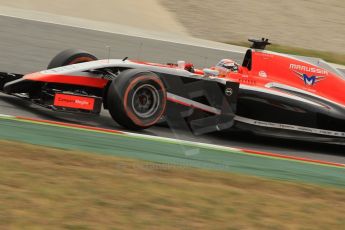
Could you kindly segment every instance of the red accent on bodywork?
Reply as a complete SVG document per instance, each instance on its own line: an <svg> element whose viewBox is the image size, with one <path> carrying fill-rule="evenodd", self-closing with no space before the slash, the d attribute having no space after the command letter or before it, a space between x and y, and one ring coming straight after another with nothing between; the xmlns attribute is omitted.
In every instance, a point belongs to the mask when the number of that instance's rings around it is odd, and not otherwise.
<svg viewBox="0 0 345 230"><path fill-rule="evenodd" d="M345 88L345 80L330 71L323 69L322 67L313 65L287 56L277 54L258 51L252 51L252 66L251 71L244 67L241 68L238 73L231 72L225 77L229 80L238 82L242 85L247 85L267 89L266 84L274 82L293 87L313 94L345 106L345 98L343 89ZM305 83L294 71L294 69L290 67L295 65L296 66L302 66L306 68L318 69L323 71L320 73L311 72L300 70L297 71L310 76L317 76L324 77L323 81L318 82L311 86L305 84Z"/></svg>
<svg viewBox="0 0 345 230"><path fill-rule="evenodd" d="M135 60L131 60L131 62L138 64L153 66L160 67L173 68L177 68L177 66L167 65L156 63L147 62Z"/></svg>
<svg viewBox="0 0 345 230"><path fill-rule="evenodd" d="M192 105L188 103L177 100L178 99L170 98L168 96L168 101L175 103L180 104L187 107L190 107L195 108L193 107L192 106Z"/></svg>
<svg viewBox="0 0 345 230"><path fill-rule="evenodd" d="M195 109L198 109L209 113L213 113L211 111L207 110L204 109L200 107L196 107L195 105L185 102L178 100L174 98L168 97L167 100L171 102L175 103L188 107Z"/></svg>
<svg viewBox="0 0 345 230"><path fill-rule="evenodd" d="M71 108L79 109L92 110L94 109L95 100L94 98L78 96L65 94L55 94L54 102L54 106L64 107Z"/></svg>
<svg viewBox="0 0 345 230"><path fill-rule="evenodd" d="M204 74L203 70L198 69L194 69L194 73L198 75L204 75Z"/></svg>
<svg viewBox="0 0 345 230"><path fill-rule="evenodd" d="M23 78L28 80L35 81L51 83L58 83L74 85L86 86L90 87L99 88L104 88L108 82L108 80L100 78L83 76L64 75L56 74L43 74L39 72L31 74L29 74L24 76Z"/></svg>

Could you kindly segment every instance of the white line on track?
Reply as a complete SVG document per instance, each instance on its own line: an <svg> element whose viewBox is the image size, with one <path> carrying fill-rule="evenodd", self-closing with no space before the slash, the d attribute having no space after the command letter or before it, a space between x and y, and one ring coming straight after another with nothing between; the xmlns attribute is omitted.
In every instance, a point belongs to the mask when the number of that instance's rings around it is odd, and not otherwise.
<svg viewBox="0 0 345 230"><path fill-rule="evenodd" d="M10 115L0 114L0 117L5 118L15 118L15 116Z"/></svg>

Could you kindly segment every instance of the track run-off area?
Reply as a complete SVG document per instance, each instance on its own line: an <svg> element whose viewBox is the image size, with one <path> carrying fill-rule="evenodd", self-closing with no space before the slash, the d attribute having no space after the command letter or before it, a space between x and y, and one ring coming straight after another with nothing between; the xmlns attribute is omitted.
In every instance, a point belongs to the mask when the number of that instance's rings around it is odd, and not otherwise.
<svg viewBox="0 0 345 230"><path fill-rule="evenodd" d="M180 141L175 139L158 137L121 131L98 128L65 123L11 116L0 115L0 137L5 140L16 141L62 149L77 150L108 155L126 157L155 162L160 163L174 167L191 167L208 169L238 173L282 180L295 181L325 185L331 185L339 187L345 187L345 164L336 163L264 152L259 152L246 149L233 148L188 141Z"/></svg>

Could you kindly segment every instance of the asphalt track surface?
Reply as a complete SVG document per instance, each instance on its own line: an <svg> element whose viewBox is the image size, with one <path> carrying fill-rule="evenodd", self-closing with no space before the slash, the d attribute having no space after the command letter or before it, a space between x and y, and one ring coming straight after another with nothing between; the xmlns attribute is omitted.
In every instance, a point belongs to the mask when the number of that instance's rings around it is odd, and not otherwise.
<svg viewBox="0 0 345 230"><path fill-rule="evenodd" d="M20 73L27 73L45 69L51 58L59 52L67 48L79 48L87 50L101 58L105 58L109 55L106 46L111 46L110 58L120 58L127 57L155 62L175 62L179 60L191 60L197 66L210 66L226 56L240 61L244 55L228 51L218 50L169 42L130 36L121 34L110 33L59 25L0 16L0 71ZM242 148L248 148L260 151L268 151L283 154L341 163L345 163L345 146L339 146L309 142L302 142L271 138L261 137L245 133L221 132L198 136L194 136L188 132L182 131L173 131L163 126L157 126L144 131L142 133L158 136L168 137ZM21 116L87 125L113 129L122 129L109 116L107 111L102 111L100 116L79 115L60 113L55 113L20 100L0 93L0 113L10 115Z"/></svg>

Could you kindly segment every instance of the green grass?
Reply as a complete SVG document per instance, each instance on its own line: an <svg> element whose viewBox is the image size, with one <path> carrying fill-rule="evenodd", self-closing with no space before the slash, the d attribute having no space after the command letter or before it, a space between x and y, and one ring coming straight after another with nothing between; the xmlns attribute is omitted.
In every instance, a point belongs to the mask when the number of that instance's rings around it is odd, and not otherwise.
<svg viewBox="0 0 345 230"><path fill-rule="evenodd" d="M328 62L344 65L345 65L345 54L336 53L324 51L320 51L308 49L293 47L283 45L273 44L269 46L267 46L267 50L268 50L281 53L304 56L320 58ZM227 42L230 44L248 47L250 47L251 44L248 42Z"/></svg>
<svg viewBox="0 0 345 230"><path fill-rule="evenodd" d="M54 149L0 140L0 229L192 229L196 228L205 229L342 229L345 224L344 214L345 204L345 190L336 188L277 181L235 174L158 164L148 162Z"/></svg>

